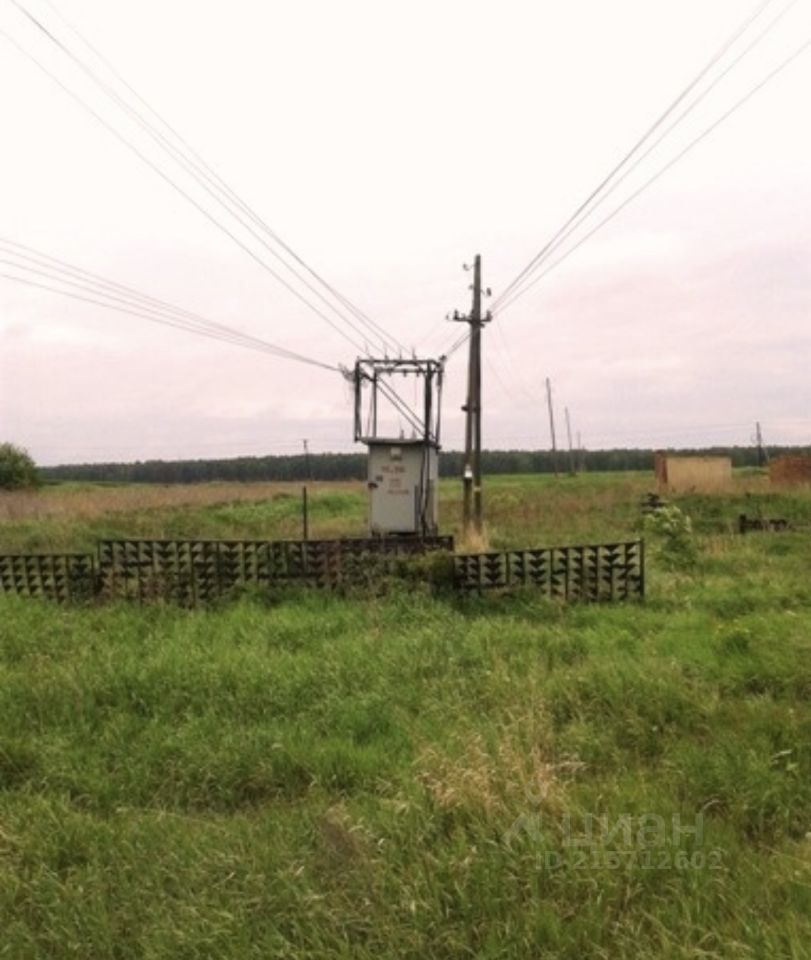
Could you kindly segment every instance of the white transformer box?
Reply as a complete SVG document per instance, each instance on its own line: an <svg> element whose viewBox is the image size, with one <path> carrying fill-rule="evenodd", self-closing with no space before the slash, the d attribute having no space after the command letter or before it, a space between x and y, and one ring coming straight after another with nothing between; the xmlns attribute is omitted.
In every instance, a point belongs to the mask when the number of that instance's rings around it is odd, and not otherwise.
<svg viewBox="0 0 811 960"><path fill-rule="evenodd" d="M372 535L411 535L415 534L434 535L438 528L437 482L438 478L438 448L435 444L421 440L381 440L368 441L369 528Z"/></svg>
<svg viewBox="0 0 811 960"><path fill-rule="evenodd" d="M368 447L369 531L372 536L435 536L438 531L438 499L437 495L441 388L443 373L443 360L363 358L357 361L353 375L355 394L355 439ZM409 406L399 391L410 385L414 385L415 407ZM406 428L412 432L410 439L404 436Z"/></svg>

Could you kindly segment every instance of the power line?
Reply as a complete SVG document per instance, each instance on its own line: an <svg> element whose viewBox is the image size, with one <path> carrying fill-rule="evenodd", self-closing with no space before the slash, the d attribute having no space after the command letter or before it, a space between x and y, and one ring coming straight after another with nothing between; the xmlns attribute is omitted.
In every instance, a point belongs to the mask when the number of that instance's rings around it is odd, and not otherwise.
<svg viewBox="0 0 811 960"><path fill-rule="evenodd" d="M513 286L511 294L506 291L497 299L502 310L521 296L530 286L527 282L532 274L551 258L552 254L564 244L595 212L656 149L673 131L718 85L775 27L796 4L799 0L790 0L766 25L746 47L699 93L664 131L609 185L594 200L579 216L575 214L556 234L536 259L535 265L526 275L523 282Z"/></svg>
<svg viewBox="0 0 811 960"><path fill-rule="evenodd" d="M130 297L122 297L106 292L97 284L90 284L64 278L51 271L43 270L0 257L0 265L26 271L31 274L63 284L106 299L100 305L112 305L108 301L139 309L141 315L163 320L180 329L187 329L195 332L202 330L218 333L230 339L237 339L244 342L251 342L264 348L268 346L265 342L246 334L223 327L218 330L218 325L204 321L191 321L180 318L176 309L164 310L145 305L138 299ZM287 355L289 351L273 346L281 354Z"/></svg>
<svg viewBox="0 0 811 960"><path fill-rule="evenodd" d="M633 157L707 74L723 57L751 25L774 0L763 0L716 52L699 72L646 131L641 137L580 205L556 233L508 285L494 302L492 310L498 309L501 305L546 254L561 235L580 215L604 189L616 175Z"/></svg>
<svg viewBox="0 0 811 960"><path fill-rule="evenodd" d="M138 122L154 140L164 147L177 162L229 213L300 281L317 296L360 336L364 338L367 334L345 317L310 284L305 280L254 230L234 211L233 204L244 211L318 279L327 284L285 244L236 195L216 174L210 175L204 171L200 179L201 168L175 147L136 110L126 102L49 31L16 0L12 0L16 7L28 17L40 30L78 65L116 103ZM335 329L357 349L364 353L367 349L342 331L320 310L275 272L272 268L207 210L203 207L159 167L145 156L133 143L125 138L80 97L66 86L27 51L20 50L27 56L117 137L186 198L281 283ZM391 399L395 406L412 426L418 422L416 416L396 393ZM226 203L212 191L209 184L213 184L218 192L225 195L231 203ZM332 293L345 302L350 302L330 286ZM369 325L375 323L364 316L361 320ZM387 342L382 340L384 352L388 352ZM12 40L15 46L20 49L20 45ZM168 126L156 113L163 125ZM147 103L146 107L155 113ZM397 341L391 341L399 348ZM200 160L204 167L209 166ZM350 304L351 309L358 310Z"/></svg>
<svg viewBox="0 0 811 960"><path fill-rule="evenodd" d="M46 27L16 0L10 1L53 43L83 71L110 99L135 120L138 125L195 180L210 197L221 206L253 237L301 283L325 305L362 337L369 335L360 329L314 286L300 275L259 233L251 227L233 207L247 208L239 199L233 200L233 191L219 184L207 171L172 144L169 140L103 80ZM248 217L257 220L256 214L249 210ZM387 350L386 341L382 339L383 347Z"/></svg>
<svg viewBox="0 0 811 960"><path fill-rule="evenodd" d="M448 360L466 343L470 336L470 331L467 331L452 344L444 354L446 361Z"/></svg>
<svg viewBox="0 0 811 960"><path fill-rule="evenodd" d="M243 219L241 212L256 223L300 263L339 300L346 300L283 242L208 166L171 128L174 135L184 146L185 152L177 147L134 107L123 98L35 16L17 0L10 0L19 11L101 89L103 93L123 110L173 159L218 203L300 282L324 304L361 336L369 335L360 329L314 286L297 272L272 246ZM403 348L372 322L350 303L350 309L356 313L363 324L375 335L383 334L381 342L387 350L387 339L398 348ZM131 89L110 64L110 71ZM168 126L156 112L146 105L164 126ZM85 42L77 30L70 28ZM134 95L143 101L133 90Z"/></svg>
<svg viewBox="0 0 811 960"><path fill-rule="evenodd" d="M75 278L96 287L106 295L108 290L121 294L142 306L158 309L174 315L183 320L187 320L231 334L249 337L236 329L208 319L194 312L178 307L163 300L142 293L135 289L107 279L25 245L0 237L0 253L10 254L18 259L26 260L46 268L54 273ZM268 343L260 338L251 337L259 342ZM12 250L3 250L4 245ZM30 269L26 266L19 265L23 269Z"/></svg>
<svg viewBox="0 0 811 960"><path fill-rule="evenodd" d="M497 329L503 348L504 353L507 358L509 366L518 385L527 398L533 403L540 403L544 402L538 396L534 395L532 391L526 383L523 377L519 372L514 362L513 355L503 328L503 324L496 322L494 325Z"/></svg>
<svg viewBox="0 0 811 960"><path fill-rule="evenodd" d="M389 400L398 412L418 433L422 432L423 428L418 416L409 408L407 404L391 385L380 379L378 382L378 388Z"/></svg>
<svg viewBox="0 0 811 960"><path fill-rule="evenodd" d="M553 260L546 268L538 274L507 302L502 304L501 309L503 311L550 273L589 239L623 210L725 121L744 105L771 81L811 47L811 37L805 42L754 86L730 108L705 129L610 213L598 223L561 256Z"/></svg>
<svg viewBox="0 0 811 960"><path fill-rule="evenodd" d="M507 398L517 406L520 402L509 386L500 374L498 369L490 355L485 355L485 362L488 367Z"/></svg>
<svg viewBox="0 0 811 960"><path fill-rule="evenodd" d="M127 307L120 306L90 297L74 293L24 278L1 272L0 277L31 287L57 293L72 299L105 307L123 313L191 332L214 339L267 353L287 359L293 359L334 372L340 372L339 368L282 349L269 346L264 348L245 340L199 329L193 329L168 320L161 320L152 315Z"/></svg>
<svg viewBox="0 0 811 960"><path fill-rule="evenodd" d="M294 287L233 232L219 220L126 137L121 133L78 94L70 88L4 30L0 28L0 32L19 52L33 63L66 93L136 155L216 226L226 234L256 262L303 303L319 316L356 349L362 353L366 353L366 347L352 338L328 316Z"/></svg>
<svg viewBox="0 0 811 960"><path fill-rule="evenodd" d="M0 277L34 288L42 289L80 301L104 307L167 326L274 355L281 358L294 360L334 372L340 372L337 367L287 349L235 329L200 318L197 323L177 317L177 311L162 310L144 304L133 298L120 297L106 292L97 285L64 279L58 275L6 259L0 259L0 264L13 267L60 284L72 286L83 292L78 293L6 272L0 272Z"/></svg>
<svg viewBox="0 0 811 960"><path fill-rule="evenodd" d="M186 155L196 162L192 164L212 181L258 226L281 247L315 279L360 320L402 350L406 349L396 338L388 334L383 327L366 314L326 280L298 255L228 184L185 138L127 81L106 56L81 33L76 26L66 19L51 0L44 0L56 15L76 36L79 40L184 148Z"/></svg>

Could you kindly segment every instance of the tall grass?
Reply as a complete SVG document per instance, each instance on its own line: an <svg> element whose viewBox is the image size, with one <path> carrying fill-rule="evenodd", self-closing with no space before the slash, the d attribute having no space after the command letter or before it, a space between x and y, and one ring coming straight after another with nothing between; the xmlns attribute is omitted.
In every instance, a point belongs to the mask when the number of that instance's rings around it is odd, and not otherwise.
<svg viewBox="0 0 811 960"><path fill-rule="evenodd" d="M82 485L53 486L34 492L0 494L0 552L36 552L92 549L98 539L122 537L173 538L301 538L303 529L301 484L227 484L219 483L179 486L159 486L132 485L117 487ZM365 504L359 483L318 483L307 485L311 534L326 537L362 532L365 522Z"/></svg>
<svg viewBox="0 0 811 960"><path fill-rule="evenodd" d="M724 525L739 507L732 498L680 501L698 529L698 562L688 571L653 568L645 604L561 607L528 594L458 601L401 589L364 600L308 591L246 598L216 610L192 612L157 605L72 608L10 598L0 601L0 957L564 958L808 958L811 939L811 540L808 533L733 536ZM589 478L555 484L508 480L491 483L492 536L546 542L620 536L639 523L637 500L645 481ZM237 504L225 522L211 506L217 529L243 530L251 504ZM798 493L789 504L799 518L810 506ZM139 512L106 519L111 526L130 524ZM326 506L319 523L334 523Z"/></svg>

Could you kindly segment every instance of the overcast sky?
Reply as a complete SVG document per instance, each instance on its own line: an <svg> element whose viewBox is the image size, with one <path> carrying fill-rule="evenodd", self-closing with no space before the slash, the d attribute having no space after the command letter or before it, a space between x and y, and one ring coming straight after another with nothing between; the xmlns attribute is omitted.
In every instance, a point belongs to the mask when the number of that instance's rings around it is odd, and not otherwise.
<svg viewBox="0 0 811 960"><path fill-rule="evenodd" d="M461 264L482 253L486 282L497 296L752 11L756 0L501 0L497 2L202 0L20 0L97 71L104 69L55 13L74 25L295 251L394 336L424 355L443 352L461 332L444 314L469 308L469 278ZM542 380L552 377L560 421L566 403L585 446L748 443L760 419L767 442L811 442L811 270L811 136L807 121L811 58L809 50L489 326L484 335L485 446L548 447ZM313 450L352 450L348 389L336 373L202 338L0 278L0 438L26 445L41 463L297 452L306 436ZM290 293L0 35L0 235L327 363L353 364L357 350ZM811 0L796 0L776 26L600 208L597 222L811 36ZM205 205L215 208L8 0L0 0L0 26ZM445 444L461 445L465 350L449 361L444 409ZM774 0L731 56L789 4Z"/></svg>

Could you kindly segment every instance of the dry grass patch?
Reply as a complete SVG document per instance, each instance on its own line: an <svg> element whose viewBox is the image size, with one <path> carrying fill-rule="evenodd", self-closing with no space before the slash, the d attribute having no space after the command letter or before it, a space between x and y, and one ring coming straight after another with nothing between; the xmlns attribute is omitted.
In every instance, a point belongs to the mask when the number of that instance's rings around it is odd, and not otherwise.
<svg viewBox="0 0 811 960"><path fill-rule="evenodd" d="M501 724L490 738L472 730L468 736L455 738L450 752L431 746L422 750L416 761L416 776L435 806L441 810L460 811L487 818L513 817L529 810L543 809L552 815L562 813L564 806L564 785L574 766L571 762L557 763L550 761L551 750L550 737L544 717L524 715Z"/></svg>
<svg viewBox="0 0 811 960"><path fill-rule="evenodd" d="M252 483L221 482L217 483L174 485L130 485L118 487L55 487L34 491L17 491L0 493L0 522L54 518L81 520L95 519L110 514L127 513L187 506L196 507L245 502L261 502L281 496L300 497L302 484L297 482ZM307 483L309 494L345 492L360 493L364 486L357 482L336 482Z"/></svg>
<svg viewBox="0 0 811 960"><path fill-rule="evenodd" d="M478 553L487 552L491 549L489 535L486 525L480 533L473 531L470 532L467 537L460 537L457 543L457 551L464 553Z"/></svg>
<svg viewBox="0 0 811 960"><path fill-rule="evenodd" d="M370 859L373 842L363 827L358 823L354 822L343 804L335 804L318 820L318 828L322 849L332 864L344 867L362 862L366 862Z"/></svg>

